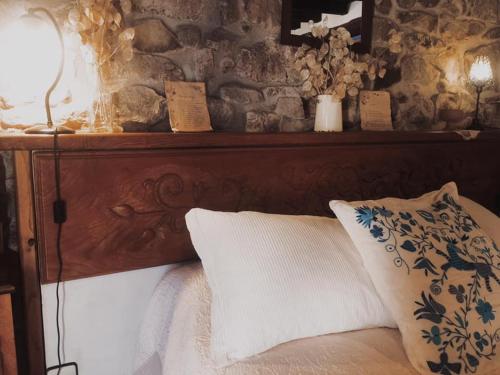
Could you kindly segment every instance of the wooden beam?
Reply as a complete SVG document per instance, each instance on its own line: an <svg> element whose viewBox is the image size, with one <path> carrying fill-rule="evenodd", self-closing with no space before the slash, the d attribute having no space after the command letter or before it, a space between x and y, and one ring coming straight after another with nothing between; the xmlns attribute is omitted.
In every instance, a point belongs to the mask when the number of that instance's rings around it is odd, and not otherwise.
<svg viewBox="0 0 500 375"><path fill-rule="evenodd" d="M35 222L32 183L31 152L27 151L15 151L14 156L14 163L17 185L17 217L22 288L24 303L24 318L27 332L26 336L29 375L39 375L45 373L45 357L43 333L43 326L40 281L35 236Z"/></svg>

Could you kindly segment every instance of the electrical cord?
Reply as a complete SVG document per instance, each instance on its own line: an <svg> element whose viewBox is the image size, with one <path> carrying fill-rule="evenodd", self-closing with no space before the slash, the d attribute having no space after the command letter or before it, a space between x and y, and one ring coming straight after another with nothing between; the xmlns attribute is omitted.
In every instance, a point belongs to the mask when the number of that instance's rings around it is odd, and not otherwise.
<svg viewBox="0 0 500 375"><path fill-rule="evenodd" d="M62 368L69 366L75 366L76 375L78 375L78 366L76 362L62 364L62 342L60 322L60 312L61 308L60 291L60 287L62 280L62 275L64 267L61 244L63 225L67 221L66 202L62 199L60 177L60 150L58 142L58 131L56 127L53 138L53 153L54 165L55 187L56 199L53 204L53 216L54 222L57 226L56 248L58 263L58 268L56 290L56 319L57 341L57 358L58 362L57 366L53 366L46 369L47 373L53 370L57 369L57 375L60 375Z"/></svg>
<svg viewBox="0 0 500 375"><path fill-rule="evenodd" d="M62 233L62 224L58 224L57 235L57 255L59 264L57 265L59 266L57 282L56 291L56 316L57 324L56 322L57 336L57 350L58 366L59 366L57 374L59 375L61 371L61 367L62 363L61 354L62 349L61 346L61 331L59 322L60 308L60 296L59 292L62 275L63 266L63 262L60 245Z"/></svg>
<svg viewBox="0 0 500 375"><path fill-rule="evenodd" d="M62 277L63 265L63 261L61 249L61 241L63 225L66 218L65 217L63 222L58 215L59 210L55 209L59 202L62 202L61 196L60 177L60 153L58 145L58 138L57 127L53 139L54 140L53 151L55 178L56 200L54 203L54 220L57 225L57 232L56 247L58 262L58 272L56 290L56 319L57 341L57 348L58 370L57 375L60 375L62 362L61 349L61 330L59 317L60 313L60 285Z"/></svg>

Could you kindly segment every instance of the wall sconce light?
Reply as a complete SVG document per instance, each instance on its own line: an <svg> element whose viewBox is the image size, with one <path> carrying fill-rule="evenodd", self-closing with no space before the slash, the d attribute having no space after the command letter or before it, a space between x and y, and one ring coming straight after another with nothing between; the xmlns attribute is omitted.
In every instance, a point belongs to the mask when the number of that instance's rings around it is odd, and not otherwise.
<svg viewBox="0 0 500 375"><path fill-rule="evenodd" d="M54 79L49 85L45 94L45 108L47 120L46 124L32 127L27 129L24 133L31 134L51 134L58 133L63 134L74 133L73 130L63 126L54 126L50 104L51 95L58 85L61 79L64 68L64 54L65 50L63 36L56 20L49 10L41 8L30 8L25 15L21 17L20 21L12 35L16 42L16 49L11 57L11 64L10 69L15 70L23 69L27 70L27 64L32 64L31 69L34 69L34 73L40 76L38 83L47 84L43 75L48 74L51 81L50 74L54 74L57 67L57 73ZM38 15L44 15L50 22L54 30L40 26L40 22L47 21ZM25 87L31 91L34 86L39 90L45 90L45 88L36 85ZM34 65L39 63L38 70ZM55 41L54 31L57 37ZM16 74L23 74L23 72L19 72ZM18 90L23 89L22 85ZM32 72L28 75L33 75Z"/></svg>
<svg viewBox="0 0 500 375"><path fill-rule="evenodd" d="M482 92L485 88L493 83L493 75L490 60L485 56L479 56L475 58L475 59L471 67L469 75L469 79L471 83L476 89L477 96L476 103L475 115L473 123L472 129L481 130L482 128L479 120L479 116L480 96Z"/></svg>

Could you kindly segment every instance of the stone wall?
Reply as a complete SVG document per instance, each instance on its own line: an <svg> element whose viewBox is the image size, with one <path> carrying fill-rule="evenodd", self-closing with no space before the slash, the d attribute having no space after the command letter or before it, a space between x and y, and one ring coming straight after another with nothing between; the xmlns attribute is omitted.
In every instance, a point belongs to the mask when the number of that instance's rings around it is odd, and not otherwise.
<svg viewBox="0 0 500 375"><path fill-rule="evenodd" d="M398 62L400 68L391 72L380 86L389 88L393 97L393 110L397 126L403 129L435 128L439 109L461 109L467 112L473 112L475 103L474 90L465 82L471 61L477 55L484 54L490 57L497 84L485 92L482 113L483 121L491 126L500 127L500 1L496 0L376 0L376 16L374 20L374 49L379 41L384 40L387 30L393 28L404 32L403 45L404 51Z"/></svg>
<svg viewBox="0 0 500 375"><path fill-rule="evenodd" d="M136 55L130 66L122 67L123 88L118 93L119 108L126 130L163 130L169 128L162 79L167 78L206 81L209 96L208 102L213 124L217 130L248 131L304 131L312 128L313 105L301 99L296 77L290 66L294 49L279 44L281 5L280 0L188 0L181 2L170 0L134 0L133 12L126 20L136 28ZM484 120L491 125L500 123L500 64L500 32L498 0L375 0L376 6L373 35L374 48L386 38L388 31L393 28L404 32L403 53L398 57L376 50L396 66L378 86L390 90L393 97L393 115L396 128L407 130L436 128L439 109L461 109L466 112L472 112L474 108L473 89L467 85L466 78L471 59L477 54L489 54L497 75L496 86L485 93L483 111ZM345 116L347 120L356 120L356 106L351 103Z"/></svg>
<svg viewBox="0 0 500 375"><path fill-rule="evenodd" d="M169 129L168 113L163 84L164 79L196 81L206 81L209 107L214 129L225 131L296 131L311 130L313 121L314 104L301 99L296 75L291 68L294 49L279 44L281 9L281 0L132 0L132 12L126 16L126 23L136 29L134 59L126 64L116 64L112 70L114 78L108 88L113 92L119 118L126 131L165 131ZM375 51L396 66L377 87L391 90L395 128L406 130L436 128L439 109L460 109L470 113L474 106L473 89L467 85L466 77L471 58L479 53L491 56L498 83L484 94L483 118L491 125L500 123L500 45L499 0L374 0L376 4L373 37ZM404 32L403 53L397 57L378 47L393 28ZM61 16L72 0L28 0L34 3L48 5ZM356 101L350 100L346 105L345 119L356 122L358 117ZM14 0L1 0L5 4Z"/></svg>
<svg viewBox="0 0 500 375"><path fill-rule="evenodd" d="M281 2L277 0L189 0L182 2L171 0L134 0L134 11L129 20L136 28L137 36L135 47L138 51L131 68L125 67L124 76L131 75L128 82L135 86L131 89L126 87L119 93L120 111L126 117L143 113L142 121L125 124L127 130L158 130L167 128L166 111L161 80L164 76L192 80L202 80L207 83L209 108L214 126L217 130L254 131L299 131L311 129L312 122L308 104L300 98L300 93L296 88L297 80L289 66L293 52L292 48L279 45ZM468 113L474 110L473 89L467 85L466 78L472 57L478 54L489 54L497 75L497 86L484 93L485 104L482 113L485 121L491 125L500 123L500 96L498 92L500 81L500 30L498 0L376 0L376 10L373 34L374 49L384 39L391 28L404 32L403 52L399 57L377 50L395 66L384 81L378 83L377 87L389 89L393 97L393 115L396 128L407 130L437 128L439 109L461 109ZM356 120L355 107L346 112L346 119ZM154 127L144 124L158 122Z"/></svg>
<svg viewBox="0 0 500 375"><path fill-rule="evenodd" d="M133 11L127 18L127 22L136 29L135 47L137 52L133 60L128 66L122 67L122 87L116 100L125 130L164 130L168 128L168 116L164 96L163 79L168 78L207 82L208 104L213 126L216 130L257 132L264 131L293 131L310 129L312 121L306 119L304 104L296 87L298 82L289 64L293 55L293 48L277 44L280 30L281 4L280 0L190 0L182 2L171 0L133 0Z"/></svg>

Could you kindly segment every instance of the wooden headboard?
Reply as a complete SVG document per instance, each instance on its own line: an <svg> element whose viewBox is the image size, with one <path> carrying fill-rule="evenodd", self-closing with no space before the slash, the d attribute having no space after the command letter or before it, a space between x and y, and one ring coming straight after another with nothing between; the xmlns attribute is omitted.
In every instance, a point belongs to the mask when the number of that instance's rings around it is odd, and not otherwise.
<svg viewBox="0 0 500 375"><path fill-rule="evenodd" d="M246 210L290 214L332 215L327 204L332 198L354 200L388 196L413 197L434 189L451 180L457 181L461 194L472 198L498 213L500 194L500 141L497 135L464 142L457 134L360 133L356 134L248 135L224 135L218 134L172 135L161 145L158 140L152 147L120 146L104 150L99 147L67 147L61 158L61 182L63 197L67 202L68 220L64 226L62 244L65 267L62 278L66 280L148 267L188 260L196 257L185 226L184 214L193 207L233 211ZM35 150L32 154L32 165L37 244L42 282L54 282L57 275L55 244L56 228L52 221L52 203L54 199L54 181L52 152Z"/></svg>
<svg viewBox="0 0 500 375"><path fill-rule="evenodd" d="M482 132L476 140L466 141L455 133L395 132L323 134L319 133L291 134L171 134L61 135L59 143L62 149L62 192L68 207L68 220L63 226L62 249L64 264L63 280L67 280L160 265L195 258L184 222L184 215L192 206L223 210L256 210L275 213L331 215L327 205L331 198L354 199L377 198L384 196L412 197L437 188L451 180L457 181L462 194L474 199L496 212L500 213L500 131ZM45 364L40 282L53 282L56 278L55 226L52 219L52 203L54 199L54 171L51 150L53 139L49 136L0 136L0 149L14 150L17 198L17 217L22 308L26 345L26 359L21 363L29 363L29 375L44 374Z"/></svg>

